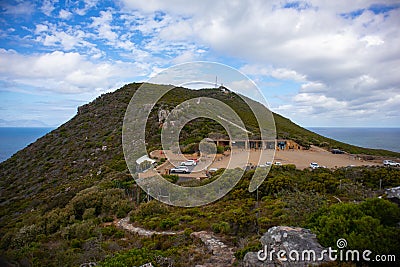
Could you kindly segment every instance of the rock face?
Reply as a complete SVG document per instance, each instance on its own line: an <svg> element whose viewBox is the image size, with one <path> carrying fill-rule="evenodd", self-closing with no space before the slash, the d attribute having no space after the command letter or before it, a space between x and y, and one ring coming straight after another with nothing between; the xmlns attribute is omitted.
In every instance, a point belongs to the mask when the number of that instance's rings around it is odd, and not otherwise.
<svg viewBox="0 0 400 267"><path fill-rule="evenodd" d="M165 109L159 109L158 114L159 125L160 124L162 124L168 116L169 115L169 111Z"/></svg>
<svg viewBox="0 0 400 267"><path fill-rule="evenodd" d="M293 266L301 266L318 265L329 260L328 253L324 253L322 259L320 258L324 249L318 242L315 235L310 230L297 227L277 226L269 229L260 239L264 252L249 252L245 255L243 266L248 267ZM277 252L284 251L281 255ZM312 255L315 251L315 257ZM262 260L259 259L260 256Z"/></svg>
<svg viewBox="0 0 400 267"><path fill-rule="evenodd" d="M396 187L395 187L388 189L386 189L385 192L387 195L387 199L395 203L400 206L400 186Z"/></svg>
<svg viewBox="0 0 400 267"><path fill-rule="evenodd" d="M399 198L400 200L400 186L396 187L395 187L388 189L385 190L386 193L388 198Z"/></svg>

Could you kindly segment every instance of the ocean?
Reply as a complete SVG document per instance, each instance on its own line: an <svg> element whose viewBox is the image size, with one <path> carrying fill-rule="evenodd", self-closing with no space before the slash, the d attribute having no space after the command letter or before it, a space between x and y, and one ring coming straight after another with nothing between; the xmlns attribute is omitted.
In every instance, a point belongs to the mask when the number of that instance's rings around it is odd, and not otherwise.
<svg viewBox="0 0 400 267"><path fill-rule="evenodd" d="M41 128L37 127L33 128L27 127L0 127L0 162L4 161L9 158L15 153L20 150L24 148L31 143L35 142L39 138L43 136L55 128Z"/></svg>
<svg viewBox="0 0 400 267"><path fill-rule="evenodd" d="M363 147L383 149L400 152L400 128L347 128L325 127L309 127L308 129L324 136L347 143ZM55 128L39 128L17 127L0 127L0 162L4 161L21 149L32 143L42 136L54 129Z"/></svg>
<svg viewBox="0 0 400 267"><path fill-rule="evenodd" d="M306 128L321 135L340 141L350 144L363 147L370 148L383 149L398 152L400 152L400 128L372 128L356 127L352 128L322 127L310 127Z"/></svg>

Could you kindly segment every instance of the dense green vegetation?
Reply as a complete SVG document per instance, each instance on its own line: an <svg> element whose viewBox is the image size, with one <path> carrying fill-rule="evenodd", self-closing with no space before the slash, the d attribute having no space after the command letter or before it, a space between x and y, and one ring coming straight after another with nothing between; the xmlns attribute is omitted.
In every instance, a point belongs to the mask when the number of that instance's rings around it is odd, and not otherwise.
<svg viewBox="0 0 400 267"><path fill-rule="evenodd" d="M259 198L247 191L252 172L247 172L245 176L227 196L212 204L197 208L183 208L171 207L149 199L143 191L137 187L127 169L122 151L121 140L122 122L125 110L133 94L140 84L130 84L114 92L102 96L82 107L74 118L0 164L0 266L5 261L23 266L75 266L87 262L102 262L104 266L127 266L138 265L151 261L158 266L187 266L201 263L210 255L200 242L190 237L191 231L206 230L216 233L228 244L235 247L237 258L242 258L246 252L258 247L258 237L271 226L284 224L297 226L312 227L325 246L331 244L335 238L346 237L356 247L366 241L362 237L383 237L387 246L386 250L373 244L371 248L377 251L400 251L399 244L393 241L388 234L398 231L394 224L398 218L398 207L389 204L387 200L372 199L379 194L380 180L384 189L400 185L400 170L392 168L344 168L335 170L319 169L314 171L297 169L293 166L274 167L258 191ZM275 114L278 138L291 138L305 146L312 144L369 154L399 155L394 153L357 148L324 138L308 131ZM156 107L170 107L185 99L202 95L219 98L236 108L250 130L257 131L253 118L235 95L224 94L214 89L193 91L178 87L177 92L166 95ZM198 120L186 125L181 135L186 147L211 134L225 134L220 126L209 120ZM158 236L147 238L136 236L117 228L113 222L129 215L133 223L146 228L158 230L183 230L183 234L171 237ZM146 139L153 148L158 147L159 127L157 117L152 116L147 125L150 133ZM328 231L338 216L350 225L339 234L330 236ZM345 217L347 210L353 210L358 217ZM177 182L177 177L173 175L164 177L172 182ZM324 224L328 219L332 224ZM366 227L373 224L374 229Z"/></svg>
<svg viewBox="0 0 400 267"><path fill-rule="evenodd" d="M376 253L397 254L400 248L397 238L400 230L396 225L400 219L400 208L384 199L373 198L379 193L375 190L379 185L377 178L382 179L385 187L400 186L400 170L392 168L356 168L332 170L324 169L313 171L295 169L293 165L274 167L258 191L258 202L255 192L251 193L247 190L253 171L248 171L232 191L221 200L206 206L194 208L182 208L169 206L154 200L148 201L142 191L139 205L135 200L137 192L133 191L134 198L125 194L135 187L129 179L103 181L78 193L62 208L55 208L49 211L35 210L26 214L2 236L1 247L2 251L9 258L39 266L44 264L49 266L61 263L67 267L90 261L104 261L104 266L126 266L137 265L152 261L162 267L173 261L174 266L194 265L206 259L198 249L202 244L189 236L191 232L204 230L213 232L222 236L225 242L237 248L236 257L240 260L247 252L258 247L259 234L276 225L287 225L309 227L316 232L323 245L332 247L339 237L346 238L352 248L368 248ZM156 236L149 238L134 236L117 228L111 223L114 219L124 217L131 211L130 220L137 225L149 229L183 231L183 234L172 236ZM338 204L338 199L344 202ZM378 238L382 241L374 242Z"/></svg>
<svg viewBox="0 0 400 267"><path fill-rule="evenodd" d="M345 238L348 243L348 249L356 249L360 251L369 250L373 251L374 255L387 255L394 254L398 260L400 253L400 242L399 238L400 234L400 229L397 224L400 220L400 208L395 204L378 198L374 198L358 203L342 203L322 208L311 217L309 226L317 233L319 241L325 246L337 247L336 242L338 238Z"/></svg>

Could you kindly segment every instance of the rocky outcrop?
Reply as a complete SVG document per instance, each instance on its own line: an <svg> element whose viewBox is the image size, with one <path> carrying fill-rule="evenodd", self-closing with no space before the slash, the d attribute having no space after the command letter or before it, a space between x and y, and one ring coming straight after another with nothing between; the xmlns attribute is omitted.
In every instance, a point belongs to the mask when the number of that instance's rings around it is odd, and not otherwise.
<svg viewBox="0 0 400 267"><path fill-rule="evenodd" d="M243 267L261 267L284 266L303 266L318 265L329 260L327 253L321 253L325 248L320 245L317 240L315 235L310 230L297 227L277 226L269 229L260 239L263 248L262 251L256 252L250 252L245 255ZM323 256L321 260L321 255Z"/></svg>
<svg viewBox="0 0 400 267"><path fill-rule="evenodd" d="M168 116L170 112L168 110L164 109L159 109L158 114L158 118L159 124L162 124Z"/></svg>
<svg viewBox="0 0 400 267"><path fill-rule="evenodd" d="M400 206L400 186L396 187L395 187L387 189L385 191L387 199L395 203Z"/></svg>

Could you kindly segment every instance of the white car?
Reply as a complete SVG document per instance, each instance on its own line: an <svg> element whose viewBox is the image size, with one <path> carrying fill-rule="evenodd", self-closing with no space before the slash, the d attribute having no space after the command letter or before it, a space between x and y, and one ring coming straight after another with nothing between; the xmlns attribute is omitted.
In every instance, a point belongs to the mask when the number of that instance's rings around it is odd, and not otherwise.
<svg viewBox="0 0 400 267"><path fill-rule="evenodd" d="M171 169L170 172L173 173L190 173L190 171L188 167L184 166L178 166L176 167Z"/></svg>
<svg viewBox="0 0 400 267"><path fill-rule="evenodd" d="M313 162L311 163L310 164L310 168L312 169L316 169L320 167L318 164L319 163Z"/></svg>
<svg viewBox="0 0 400 267"><path fill-rule="evenodd" d="M197 164L195 160L188 160L184 162L181 162L181 166L196 166Z"/></svg>
<svg viewBox="0 0 400 267"><path fill-rule="evenodd" d="M390 160L384 160L383 163L384 167L385 166L400 167L400 163Z"/></svg>

